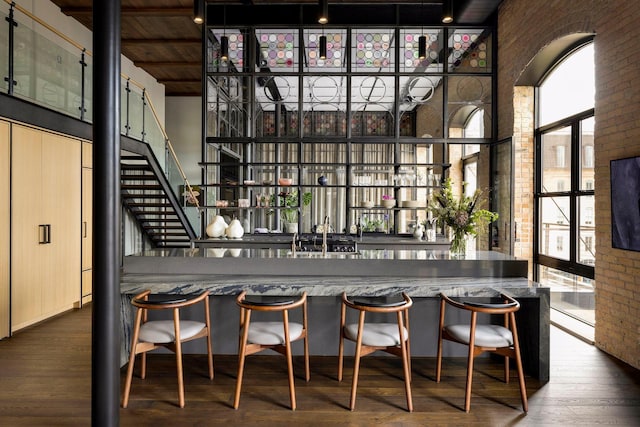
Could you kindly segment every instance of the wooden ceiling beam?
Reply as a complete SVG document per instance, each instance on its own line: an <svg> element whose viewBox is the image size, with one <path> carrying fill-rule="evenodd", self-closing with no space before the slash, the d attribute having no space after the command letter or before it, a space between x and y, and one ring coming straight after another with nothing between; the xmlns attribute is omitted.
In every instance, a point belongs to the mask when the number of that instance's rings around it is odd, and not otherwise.
<svg viewBox="0 0 640 427"><path fill-rule="evenodd" d="M158 83L165 84L171 84L175 83L182 84L200 84L202 83L201 79L157 79Z"/></svg>
<svg viewBox="0 0 640 427"><path fill-rule="evenodd" d="M143 68L152 67L172 68L175 67L200 67L202 63L201 61L178 61L180 62L172 61L135 61L134 64L139 67Z"/></svg>
<svg viewBox="0 0 640 427"><path fill-rule="evenodd" d="M201 45L202 42L200 38L193 38L175 39L122 39L121 42L122 46L149 45L157 44L161 44L180 45L181 46L193 44L196 45Z"/></svg>
<svg viewBox="0 0 640 427"><path fill-rule="evenodd" d="M142 15L149 16L193 16L193 7L167 7L163 8L153 7L121 7L121 15L124 16ZM64 7L60 9L65 15L74 16L88 16L92 15L93 11L92 7Z"/></svg>

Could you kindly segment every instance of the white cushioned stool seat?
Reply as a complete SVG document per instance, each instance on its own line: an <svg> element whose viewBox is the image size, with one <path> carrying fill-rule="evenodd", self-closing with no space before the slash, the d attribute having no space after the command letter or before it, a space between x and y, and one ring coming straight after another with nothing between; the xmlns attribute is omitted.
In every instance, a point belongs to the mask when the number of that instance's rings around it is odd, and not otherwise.
<svg viewBox="0 0 640 427"><path fill-rule="evenodd" d="M388 347L400 345L399 331L398 324L394 323L366 323L363 328L362 340L362 344L366 346L383 347ZM353 341L357 341L358 331L358 324L347 324L344 329L345 335L347 338ZM403 326L403 337L406 342L408 336L408 330Z"/></svg>
<svg viewBox="0 0 640 427"><path fill-rule="evenodd" d="M511 331L503 326L495 325L476 325L475 341L474 344L475 346L500 348L505 347L509 347L513 345L513 335ZM470 335L470 325L448 325L443 328L455 339L461 342L468 344Z"/></svg>
<svg viewBox="0 0 640 427"><path fill-rule="evenodd" d="M253 322L249 324L248 338L248 342L263 345L284 345L285 343L284 328L283 323L278 321L270 322ZM299 323L289 322L289 329L290 341L294 341L301 336L303 329L303 325Z"/></svg>
<svg viewBox="0 0 640 427"><path fill-rule="evenodd" d="M158 320L144 323L140 328L139 339L141 341L153 343L169 343L175 341L175 330L173 320ZM206 327L205 323L201 322L184 320L185 321L180 321L180 338L183 340L190 338L196 335Z"/></svg>

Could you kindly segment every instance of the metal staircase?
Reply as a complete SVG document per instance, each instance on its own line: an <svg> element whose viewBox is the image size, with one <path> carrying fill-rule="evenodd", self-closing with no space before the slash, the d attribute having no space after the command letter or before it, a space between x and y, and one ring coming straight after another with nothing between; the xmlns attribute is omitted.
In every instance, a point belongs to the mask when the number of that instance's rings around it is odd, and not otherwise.
<svg viewBox="0 0 640 427"><path fill-rule="evenodd" d="M127 144L123 144L123 149L127 148L121 155L121 199L123 204L135 218L142 232L151 242L155 248L167 248L190 247L191 240L195 239L196 235L183 210L180 203L180 198L176 196L148 144L136 141L131 141Z"/></svg>

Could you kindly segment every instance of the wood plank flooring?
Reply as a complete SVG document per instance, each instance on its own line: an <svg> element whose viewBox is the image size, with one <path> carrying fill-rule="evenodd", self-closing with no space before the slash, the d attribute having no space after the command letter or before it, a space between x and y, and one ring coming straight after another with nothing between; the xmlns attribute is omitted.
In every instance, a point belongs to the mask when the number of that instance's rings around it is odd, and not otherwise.
<svg viewBox="0 0 640 427"><path fill-rule="evenodd" d="M610 424L634 426L640 425L640 373L591 346L552 327L551 381L543 386L528 377L529 413L525 415L521 409L517 383L513 375L510 385L500 381L502 364L486 359L477 363L470 414L463 412L465 364L463 359L445 359L442 383L434 383L434 358L413 358L413 379L414 413L407 413L400 360L396 358L368 357L363 359L355 412L348 411L352 363L352 358L347 359L344 382L336 382L337 359L333 357L314 357L311 361L311 381L306 384L302 378L302 359L295 359L298 410L290 411L284 358L280 356L252 356L248 358L239 410L232 409L237 360L232 356L216 356L215 361L215 379L211 382L206 376L206 361L202 355L185 355L186 407L178 409L174 358L167 354L155 354L150 357L147 380L134 377L129 408L120 410L120 426L202 426L206 425L249 426L355 426L496 425L553 426ZM70 312L16 334L11 338L0 341L0 426L87 426L91 424L90 367L90 307Z"/></svg>

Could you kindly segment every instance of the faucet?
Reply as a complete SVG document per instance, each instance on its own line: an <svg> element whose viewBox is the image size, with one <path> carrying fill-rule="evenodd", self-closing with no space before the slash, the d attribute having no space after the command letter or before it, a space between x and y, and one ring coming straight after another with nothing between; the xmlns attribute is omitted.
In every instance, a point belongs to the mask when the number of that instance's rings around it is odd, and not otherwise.
<svg viewBox="0 0 640 427"><path fill-rule="evenodd" d="M295 232L294 231L291 246L291 251L293 256L297 255L296 254L296 253L298 234L299 233Z"/></svg>
<svg viewBox="0 0 640 427"><path fill-rule="evenodd" d="M325 256L327 251L327 234L329 226L329 217L328 215L324 217L323 227L323 231L322 238L323 236L322 247L322 252L323 256Z"/></svg>

